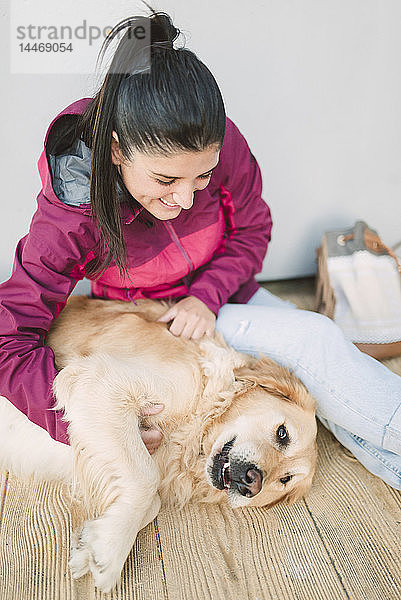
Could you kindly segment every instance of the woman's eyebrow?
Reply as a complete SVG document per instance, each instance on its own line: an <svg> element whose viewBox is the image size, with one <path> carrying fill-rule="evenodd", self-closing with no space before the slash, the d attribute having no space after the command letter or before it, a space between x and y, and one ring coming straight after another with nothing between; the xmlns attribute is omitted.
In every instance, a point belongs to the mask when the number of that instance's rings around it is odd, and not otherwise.
<svg viewBox="0 0 401 600"><path fill-rule="evenodd" d="M183 179L182 177L178 177L172 176L167 175L153 172L150 172L154 175L160 176L165 178L168 179ZM217 167L219 163L217 163L214 167L203 173L198 176L199 177L206 174L211 172L215 170Z"/></svg>

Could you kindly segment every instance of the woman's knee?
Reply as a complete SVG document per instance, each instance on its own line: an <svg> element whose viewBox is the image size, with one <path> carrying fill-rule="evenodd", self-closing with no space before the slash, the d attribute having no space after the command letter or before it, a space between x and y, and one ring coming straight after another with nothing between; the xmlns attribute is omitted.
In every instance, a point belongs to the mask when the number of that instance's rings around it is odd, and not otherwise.
<svg viewBox="0 0 401 600"><path fill-rule="evenodd" d="M280 328L283 335L287 335L293 339L297 339L300 343L308 345L321 344L327 344L327 342L344 342L345 339L342 331L333 320L319 313L298 309L291 312L287 311L283 313L280 325Z"/></svg>
<svg viewBox="0 0 401 600"><path fill-rule="evenodd" d="M345 341L342 332L332 320L320 314L309 311L297 309L292 310L273 308L262 306L234 305L226 305L220 311L216 326L230 344L237 346L243 351L257 351L284 358L288 356L290 362L297 359L310 349L316 357L316 348L319 352L330 343Z"/></svg>
<svg viewBox="0 0 401 600"><path fill-rule="evenodd" d="M337 337L344 338L343 332L333 320L322 314L310 311L299 311L303 313L304 324L306 333L317 335L326 339L331 339Z"/></svg>

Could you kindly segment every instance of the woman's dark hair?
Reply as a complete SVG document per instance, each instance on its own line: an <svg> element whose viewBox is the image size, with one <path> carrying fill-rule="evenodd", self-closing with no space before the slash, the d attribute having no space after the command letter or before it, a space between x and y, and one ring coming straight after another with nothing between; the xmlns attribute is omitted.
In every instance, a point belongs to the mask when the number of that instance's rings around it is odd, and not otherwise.
<svg viewBox="0 0 401 600"><path fill-rule="evenodd" d="M92 150L91 184L90 195L93 214L108 252L102 265L90 263L87 275L98 276L108 267L113 257L122 275L127 272L127 255L122 231L117 182L128 200L132 199L125 187L118 170L112 162L111 150L112 132L116 131L122 155L128 160L132 159L136 150L149 155L181 151L201 151L214 144L222 146L225 132L225 111L221 94L213 75L191 50L183 48L174 49L173 44L180 33L166 13L156 12L145 3L152 13L150 17L133 17L123 20L114 27L103 43L99 56L100 61L116 36L123 34L101 87L81 117L79 127L82 139ZM137 26L144 24L144 18L150 26L150 47L148 53L150 63L147 68L138 68L140 52L134 33Z"/></svg>

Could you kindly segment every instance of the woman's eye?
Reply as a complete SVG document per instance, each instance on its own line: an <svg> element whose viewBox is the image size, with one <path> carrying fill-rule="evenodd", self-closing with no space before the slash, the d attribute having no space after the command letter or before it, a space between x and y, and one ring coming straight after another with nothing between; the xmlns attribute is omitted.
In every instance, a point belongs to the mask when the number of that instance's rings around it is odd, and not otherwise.
<svg viewBox="0 0 401 600"><path fill-rule="evenodd" d="M167 182L157 179L156 180L157 182L163 185L167 185L166 186L173 184L176 180L174 180Z"/></svg>
<svg viewBox="0 0 401 600"><path fill-rule="evenodd" d="M156 179L157 182L162 185L167 186L171 185L176 182L176 180L172 180L167 182L162 180ZM202 175L197 178L201 179L207 179L211 177L212 173L210 173L206 175Z"/></svg>

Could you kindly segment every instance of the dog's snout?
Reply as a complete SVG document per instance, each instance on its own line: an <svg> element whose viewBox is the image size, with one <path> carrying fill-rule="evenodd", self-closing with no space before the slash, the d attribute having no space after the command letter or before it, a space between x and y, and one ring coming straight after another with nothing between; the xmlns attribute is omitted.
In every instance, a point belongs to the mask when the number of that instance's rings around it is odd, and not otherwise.
<svg viewBox="0 0 401 600"><path fill-rule="evenodd" d="M238 479L234 479L232 482L235 486L241 495L248 497L252 497L259 493L262 487L262 474L260 470L254 466L249 467L249 465L246 465L242 472L238 474Z"/></svg>

